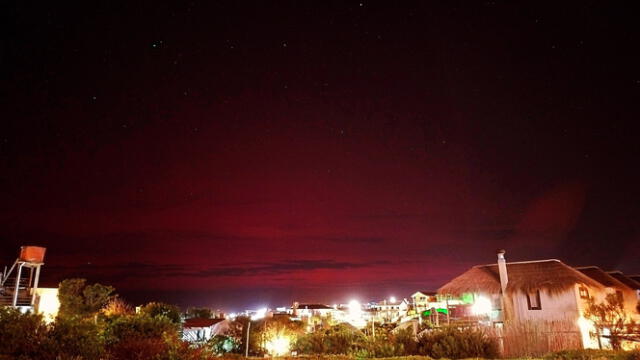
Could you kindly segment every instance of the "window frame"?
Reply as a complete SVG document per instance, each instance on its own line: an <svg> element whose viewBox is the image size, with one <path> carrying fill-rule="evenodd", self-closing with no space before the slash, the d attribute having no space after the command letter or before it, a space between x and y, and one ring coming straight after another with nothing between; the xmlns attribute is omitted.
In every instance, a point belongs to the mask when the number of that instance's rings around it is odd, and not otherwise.
<svg viewBox="0 0 640 360"><path fill-rule="evenodd" d="M526 293L527 302L528 310L542 310L541 300L540 297L540 289L536 290L535 289L535 293L529 293L531 292ZM530 296L535 294L537 306L532 306Z"/></svg>
<svg viewBox="0 0 640 360"><path fill-rule="evenodd" d="M579 297L582 299L589 299L589 297L590 297L588 288L584 287L585 286L580 286L578 290L579 290Z"/></svg>

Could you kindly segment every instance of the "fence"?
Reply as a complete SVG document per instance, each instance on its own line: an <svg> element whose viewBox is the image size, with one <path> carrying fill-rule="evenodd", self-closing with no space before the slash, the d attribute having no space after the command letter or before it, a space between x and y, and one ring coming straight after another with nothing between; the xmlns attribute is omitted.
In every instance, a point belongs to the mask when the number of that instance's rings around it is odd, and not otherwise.
<svg viewBox="0 0 640 360"><path fill-rule="evenodd" d="M539 356L551 352L572 349L582 349L582 341L581 334L576 324L569 321L549 321L531 320L529 321L518 321L505 323L503 328L493 328L487 329L490 336L495 338L499 343L504 357L524 357Z"/></svg>

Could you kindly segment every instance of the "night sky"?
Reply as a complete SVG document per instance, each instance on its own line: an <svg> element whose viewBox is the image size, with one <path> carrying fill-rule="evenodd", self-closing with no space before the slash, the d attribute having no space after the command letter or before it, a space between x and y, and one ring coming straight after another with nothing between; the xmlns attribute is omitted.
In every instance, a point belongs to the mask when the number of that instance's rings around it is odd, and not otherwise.
<svg viewBox="0 0 640 360"><path fill-rule="evenodd" d="M640 139L635 124L640 118L640 30L636 14L619 2L593 1L564 2L371 2L366 0L289 2L137 1L55 2L4 4L7 30L1 35L0 214L0 261L9 266L21 244L48 247L42 281L49 287L66 277L78 276L112 285L134 304L154 300L235 310L266 305L289 305L293 300L329 303L408 296L416 290L432 290L471 266L495 261L495 249L506 248L508 261L558 258L571 265L593 265L640 274Z"/></svg>

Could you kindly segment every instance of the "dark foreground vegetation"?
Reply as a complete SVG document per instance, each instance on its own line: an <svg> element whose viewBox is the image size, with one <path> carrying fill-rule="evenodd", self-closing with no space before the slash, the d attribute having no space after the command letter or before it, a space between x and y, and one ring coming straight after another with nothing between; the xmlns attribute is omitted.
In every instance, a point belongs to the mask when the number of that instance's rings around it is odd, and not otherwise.
<svg viewBox="0 0 640 360"><path fill-rule="evenodd" d="M480 329L447 327L426 331L416 338L412 328L398 330L383 327L377 328L373 337L347 324L324 324L311 333L306 333L301 322L282 317L252 321L248 344L246 331L248 318L240 318L231 322L226 333L196 344L182 341L182 320L180 310L172 305L152 302L143 306L137 311L116 295L112 287L97 284L89 285L82 279L63 280L59 288L60 311L54 322L46 324L40 315L25 313L6 307L0 308L0 360L148 360L179 360L244 359L243 355L247 349L252 357L263 357L271 352L268 345L275 338L287 338L287 350L298 354L297 359L309 359L346 360L372 358L407 360L481 358L499 358L499 347L494 337ZM566 351L547 354L544 359L579 359L640 360L640 352L604 351ZM209 310L191 309L186 316L203 317L212 316Z"/></svg>

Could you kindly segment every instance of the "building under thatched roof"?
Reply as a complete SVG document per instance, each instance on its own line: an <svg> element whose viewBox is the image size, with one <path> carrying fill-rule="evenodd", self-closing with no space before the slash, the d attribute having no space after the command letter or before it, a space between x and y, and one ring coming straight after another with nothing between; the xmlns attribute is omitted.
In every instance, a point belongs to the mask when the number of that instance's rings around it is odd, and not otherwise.
<svg viewBox="0 0 640 360"><path fill-rule="evenodd" d="M629 278L639 283L640 283L640 274L636 274L638 275L625 275Z"/></svg>
<svg viewBox="0 0 640 360"><path fill-rule="evenodd" d="M507 263L508 284L506 290L509 293L520 291L527 293L540 289L544 289L551 294L558 294L577 284L583 284L590 287L601 288L603 287L596 281L558 260L552 259L548 260ZM497 294L501 291L499 272L497 264L475 266L438 289L438 293L444 294L459 295L466 293Z"/></svg>
<svg viewBox="0 0 640 360"><path fill-rule="evenodd" d="M595 280L605 287L624 289L628 288L625 284L620 281L604 271L598 267L594 266L588 266L586 267L576 267L576 271L577 270L591 278Z"/></svg>
<svg viewBox="0 0 640 360"><path fill-rule="evenodd" d="M632 278L625 275L620 271L611 271L606 273L608 274L626 285L634 290L640 290L640 282L635 280Z"/></svg>

